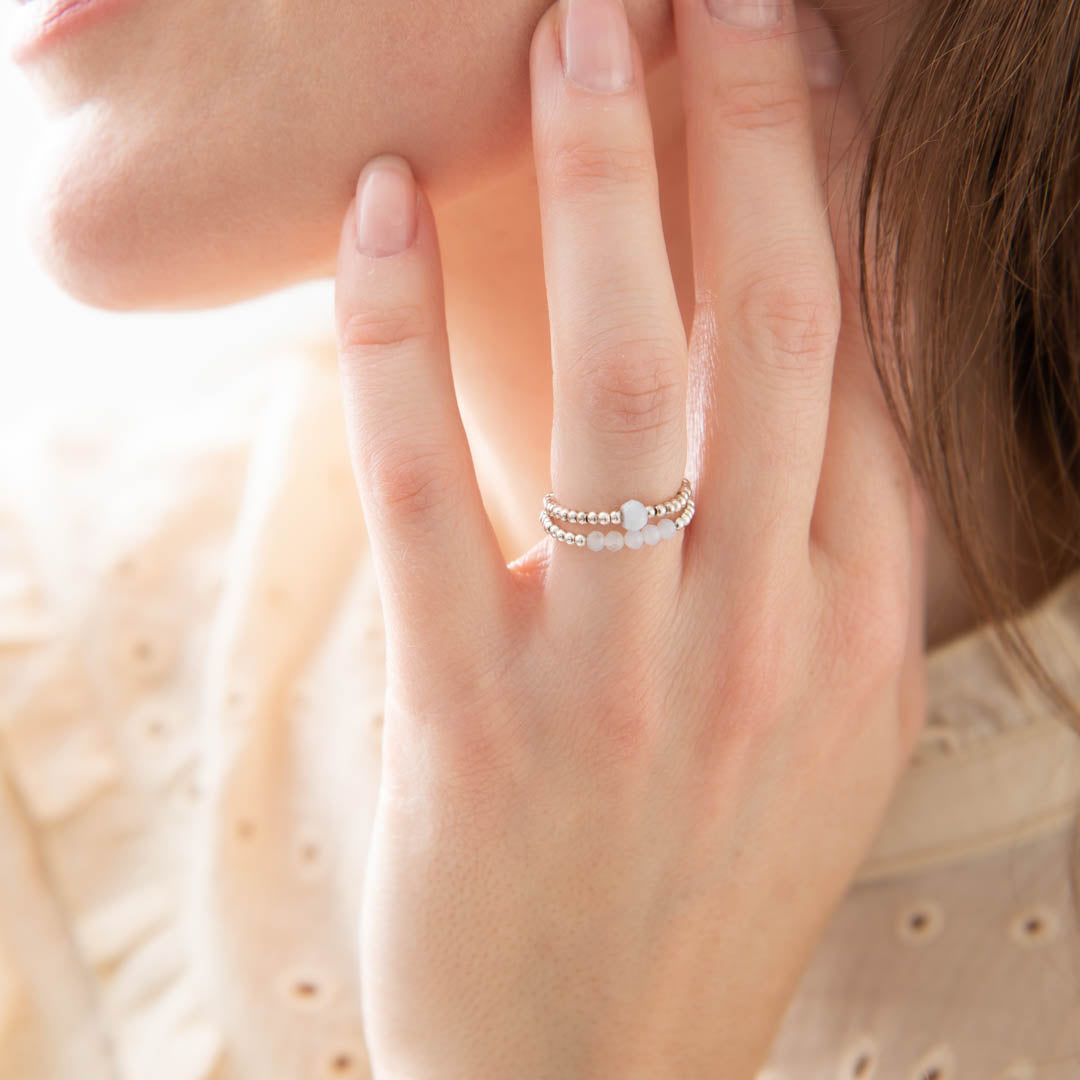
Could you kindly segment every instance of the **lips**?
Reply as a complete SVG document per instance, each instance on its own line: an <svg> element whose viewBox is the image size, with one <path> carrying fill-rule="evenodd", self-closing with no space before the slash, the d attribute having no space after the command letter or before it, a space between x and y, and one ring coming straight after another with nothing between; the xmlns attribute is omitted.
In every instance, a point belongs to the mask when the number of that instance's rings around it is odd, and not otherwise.
<svg viewBox="0 0 1080 1080"><path fill-rule="evenodd" d="M31 60L77 35L82 29L112 14L137 6L141 0L19 0L19 10L12 18L8 41L12 58L19 63Z"/></svg>

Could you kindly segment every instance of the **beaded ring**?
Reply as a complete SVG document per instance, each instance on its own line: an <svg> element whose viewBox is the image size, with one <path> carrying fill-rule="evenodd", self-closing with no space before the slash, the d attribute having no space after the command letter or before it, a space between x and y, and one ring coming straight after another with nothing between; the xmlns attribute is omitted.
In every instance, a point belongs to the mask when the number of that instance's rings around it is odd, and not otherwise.
<svg viewBox="0 0 1080 1080"><path fill-rule="evenodd" d="M690 480L684 477L678 492L669 500L652 505L646 505L635 499L628 500L615 510L593 511L569 509L557 503L552 492L546 493L539 519L544 529L559 542L596 551L605 550L616 551L625 546L635 550L646 544L651 546L683 529L693 518L695 507ZM593 530L587 534L565 529L557 525L558 521L595 525L622 524L626 532ZM678 514L674 519L665 515Z"/></svg>

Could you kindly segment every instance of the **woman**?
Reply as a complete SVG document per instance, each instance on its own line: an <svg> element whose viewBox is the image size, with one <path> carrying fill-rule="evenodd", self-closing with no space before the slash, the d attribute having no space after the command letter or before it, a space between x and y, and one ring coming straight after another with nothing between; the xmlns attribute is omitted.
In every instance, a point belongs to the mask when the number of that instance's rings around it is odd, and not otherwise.
<svg viewBox="0 0 1080 1080"><path fill-rule="evenodd" d="M1080 578L1074 556L1077 320L1077 8L1066 0L892 6L839 0L818 11L769 0L639 0L564 0L561 4L159 5L143 0L31 54L25 70L56 105L55 132L37 161L33 238L56 280L85 301L117 309L222 303L316 274L336 275L334 340L289 348L269 397L224 399L155 438L137 470L52 463L53 481L10 461L8 563L15 578L5 670L0 1052L5 1077L245 1077L1072 1077L1080 1064L1072 865L1080 765L1075 734ZM1033 652L1004 633L1012 599Z"/></svg>

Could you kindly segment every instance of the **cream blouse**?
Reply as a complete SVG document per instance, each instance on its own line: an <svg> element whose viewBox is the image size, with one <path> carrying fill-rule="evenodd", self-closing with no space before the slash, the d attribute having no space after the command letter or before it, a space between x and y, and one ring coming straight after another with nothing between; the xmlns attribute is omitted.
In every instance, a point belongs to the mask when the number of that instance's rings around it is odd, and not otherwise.
<svg viewBox="0 0 1080 1080"><path fill-rule="evenodd" d="M352 1080L368 1076L357 976L357 911L379 772L384 649L381 611L348 457L334 352L292 343L281 348L281 363L208 397L198 413L8 432L0 465L0 1079L14 1080ZM929 653L929 725L856 881L835 915L789 1009L762 1080L1074 1080L1080 1076L1079 878L1074 866L1080 784L1080 738L1029 698L985 627ZM1070 689L1080 695L1080 580L1080 573L1063 581L1028 616L1042 654Z"/></svg>

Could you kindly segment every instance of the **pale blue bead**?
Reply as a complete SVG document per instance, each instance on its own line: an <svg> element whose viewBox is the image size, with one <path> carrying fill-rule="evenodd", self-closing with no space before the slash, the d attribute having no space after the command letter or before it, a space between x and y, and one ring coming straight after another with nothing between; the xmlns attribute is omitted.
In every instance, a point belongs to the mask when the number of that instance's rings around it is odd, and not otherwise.
<svg viewBox="0 0 1080 1080"><path fill-rule="evenodd" d="M667 539L672 537L677 532L674 520L670 518L663 518L657 524L657 526L661 539Z"/></svg>
<svg viewBox="0 0 1080 1080"><path fill-rule="evenodd" d="M604 543L607 549L613 551L618 551L623 547L624 537L621 532L611 531L606 534Z"/></svg>
<svg viewBox="0 0 1080 1080"><path fill-rule="evenodd" d="M659 542L661 538L658 526L651 522L645 525L641 532L642 537L645 543L651 546L655 546Z"/></svg>
<svg viewBox="0 0 1080 1080"><path fill-rule="evenodd" d="M625 543L628 548L635 549L641 548L643 541L642 531L635 530L625 533ZM608 533L608 536L619 535L619 534Z"/></svg>
<svg viewBox="0 0 1080 1080"><path fill-rule="evenodd" d="M604 548L605 542L604 533L599 530L594 530L588 534L586 543L589 549L593 551L599 551Z"/></svg>

